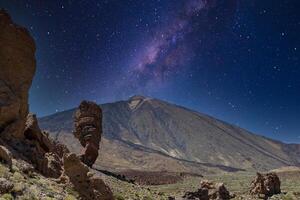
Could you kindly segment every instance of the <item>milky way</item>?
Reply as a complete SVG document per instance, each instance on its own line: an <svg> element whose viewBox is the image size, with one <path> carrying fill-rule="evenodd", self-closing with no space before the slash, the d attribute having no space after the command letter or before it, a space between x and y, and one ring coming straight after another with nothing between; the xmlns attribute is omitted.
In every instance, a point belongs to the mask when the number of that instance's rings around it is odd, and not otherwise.
<svg viewBox="0 0 300 200"><path fill-rule="evenodd" d="M126 72L126 83L120 85L123 87L127 84L135 91L140 91L149 89L153 90L157 89L164 84L168 83L168 77L181 72L182 68L188 68L188 61L192 59L193 53L193 48L186 40L187 35L194 30L190 21L194 16L198 16L200 12L209 7L212 3L208 4L207 0L189 0L184 3L183 10L180 10L175 18L166 24L166 26L156 31L153 37L147 40L143 46L142 52L139 52L132 63L129 63L129 68Z"/></svg>
<svg viewBox="0 0 300 200"><path fill-rule="evenodd" d="M300 112L300 72L299 68L300 64L300 25L299 0L280 1L268 0L119 0L59 1L38 1L34 0L14 1L0 0L0 7L7 9L16 23L26 27L35 39L37 48L37 71L30 93L30 111L42 116L76 107L84 99L96 101L102 103L127 99L133 95L138 94L166 100L213 116L258 133L288 142L300 142L299 126Z"/></svg>

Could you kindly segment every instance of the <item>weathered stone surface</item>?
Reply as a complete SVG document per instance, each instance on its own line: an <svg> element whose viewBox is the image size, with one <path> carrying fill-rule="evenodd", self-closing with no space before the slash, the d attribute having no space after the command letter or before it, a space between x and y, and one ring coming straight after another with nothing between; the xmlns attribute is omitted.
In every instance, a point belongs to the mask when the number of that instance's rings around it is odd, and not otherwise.
<svg viewBox="0 0 300 200"><path fill-rule="evenodd" d="M111 191L99 177L95 177L89 173L89 167L84 164L81 162L79 157L75 154L71 153L72 154L66 154L63 159L64 171L62 176L61 179L62 179L64 183L67 178L69 181L80 195L82 199L91 200L99 199L104 200L110 200L114 199Z"/></svg>
<svg viewBox="0 0 300 200"><path fill-rule="evenodd" d="M36 169L46 176L56 178L60 177L62 170L62 155L60 148L57 148L57 145L50 139L46 133L41 131L38 125L37 119L34 114L29 114L27 117L26 125L24 133L25 138L24 141L27 145L24 148L26 149L25 154L28 159L34 164Z"/></svg>
<svg viewBox="0 0 300 200"><path fill-rule="evenodd" d="M95 103L86 101L82 101L79 107L75 113L74 118L75 125L74 136L79 140L81 144L84 148L82 153L80 157L83 162L90 167L94 164L98 156L99 144L101 140L102 130L102 112L100 107Z"/></svg>
<svg viewBox="0 0 300 200"><path fill-rule="evenodd" d="M223 183L215 183L208 181L202 181L200 185L200 188L195 192L186 192L183 197L183 199L190 200L211 200L215 199L220 200L228 200L232 198L234 198L235 195L230 194L230 193L226 188Z"/></svg>
<svg viewBox="0 0 300 200"><path fill-rule="evenodd" d="M280 183L281 185L280 180L276 173L269 173L265 174L257 173L257 175L251 184L250 194L255 195L264 196L262 197L266 198L270 197L276 194L281 194Z"/></svg>
<svg viewBox="0 0 300 200"><path fill-rule="evenodd" d="M25 28L20 27L13 23L10 17L4 10L0 10L0 77L0 129L1 137L7 137L22 138L25 125L26 117L28 113L28 92L32 82L36 67L35 66L35 43Z"/></svg>
<svg viewBox="0 0 300 200"><path fill-rule="evenodd" d="M0 178L0 194L3 194L11 192L12 188L13 190L14 184L12 182L4 178Z"/></svg>
<svg viewBox="0 0 300 200"><path fill-rule="evenodd" d="M53 149L52 145L53 145L51 140L48 136L48 135L41 131L38 125L38 122L35 114L29 113L27 117L25 129L24 134L25 138L28 140L36 142L42 152L44 153L48 152Z"/></svg>
<svg viewBox="0 0 300 200"><path fill-rule="evenodd" d="M4 146L0 145L0 160L2 161L9 166L10 170L12 167L12 155L10 151Z"/></svg>

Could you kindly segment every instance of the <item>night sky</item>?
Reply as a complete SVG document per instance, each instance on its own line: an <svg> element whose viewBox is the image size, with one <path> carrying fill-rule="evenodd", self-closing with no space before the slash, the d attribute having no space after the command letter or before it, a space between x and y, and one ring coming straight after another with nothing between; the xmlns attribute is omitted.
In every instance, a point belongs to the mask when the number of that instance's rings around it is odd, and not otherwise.
<svg viewBox="0 0 300 200"><path fill-rule="evenodd" d="M37 72L30 93L30 105L31 111L43 116L75 107L84 99L105 103L128 98L133 95L138 94L166 100L205 113L247 129L255 133L287 142L300 143L300 21L300 0L155 0L88 0L44 1L0 0L0 7L5 8L17 23L28 28L36 42Z"/></svg>

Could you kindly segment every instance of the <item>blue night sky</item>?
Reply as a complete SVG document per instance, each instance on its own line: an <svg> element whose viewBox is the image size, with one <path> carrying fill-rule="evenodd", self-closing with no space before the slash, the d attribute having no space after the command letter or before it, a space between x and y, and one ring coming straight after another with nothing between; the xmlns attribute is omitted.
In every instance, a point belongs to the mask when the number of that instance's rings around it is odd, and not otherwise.
<svg viewBox="0 0 300 200"><path fill-rule="evenodd" d="M0 7L8 10L15 22L27 28L35 39L37 47L37 70L30 94L30 103L31 111L43 116L75 107L84 99L105 103L128 98L136 93L169 101L202 112L247 129L255 133L287 142L300 143L300 53L300 0L294 0L134 0L106 0L98 1L68 0L64 1L14 0L0 0Z"/></svg>

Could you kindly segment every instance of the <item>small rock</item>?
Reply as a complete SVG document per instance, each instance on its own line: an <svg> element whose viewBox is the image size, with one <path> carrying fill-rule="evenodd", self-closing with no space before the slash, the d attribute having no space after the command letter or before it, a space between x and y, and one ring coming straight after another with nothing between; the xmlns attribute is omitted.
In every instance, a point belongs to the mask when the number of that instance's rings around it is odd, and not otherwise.
<svg viewBox="0 0 300 200"><path fill-rule="evenodd" d="M208 181L202 181L200 185L200 188L195 192L186 192L183 197L183 199L190 200L209 200L213 199L224 200L228 200L232 198L234 198L235 195L230 194L230 193L226 188L223 183L215 183Z"/></svg>

